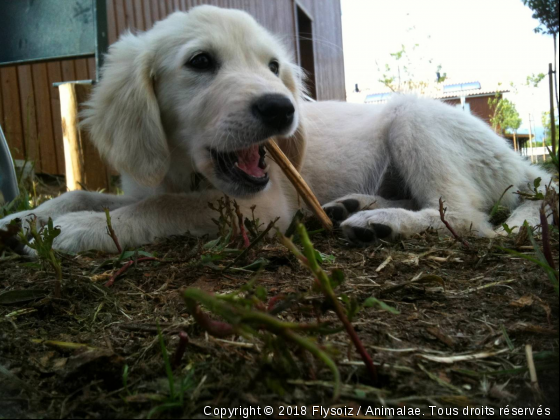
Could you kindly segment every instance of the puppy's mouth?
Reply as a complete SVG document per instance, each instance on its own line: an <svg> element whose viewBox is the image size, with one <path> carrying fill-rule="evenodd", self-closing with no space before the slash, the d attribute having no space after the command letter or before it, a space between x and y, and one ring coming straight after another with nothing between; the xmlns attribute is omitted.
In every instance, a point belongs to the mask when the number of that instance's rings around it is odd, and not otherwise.
<svg viewBox="0 0 560 420"><path fill-rule="evenodd" d="M265 159L265 153L264 145L255 145L248 148L230 152L222 152L214 149L210 149L211 154L214 161L218 176L227 181L239 184L249 193L257 192L265 188L269 181L268 170L268 166Z"/></svg>

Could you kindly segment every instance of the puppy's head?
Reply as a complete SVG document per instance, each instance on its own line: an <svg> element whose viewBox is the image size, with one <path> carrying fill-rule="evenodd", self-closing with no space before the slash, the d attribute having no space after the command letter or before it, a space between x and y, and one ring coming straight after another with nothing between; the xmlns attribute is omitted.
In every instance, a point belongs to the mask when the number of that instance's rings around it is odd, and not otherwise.
<svg viewBox="0 0 560 420"><path fill-rule="evenodd" d="M269 183L268 166L263 147L265 141L275 136L297 168L301 165L304 149L303 138L298 109L302 89L300 69L293 64L281 43L244 12L201 5L187 13L177 12L157 24L149 31L138 35L126 34L110 48L100 82L83 112L85 125L90 129L92 139L104 157L118 169L126 172L145 185L158 185L173 165L174 169L200 172L222 191L235 196L251 195L265 189Z"/></svg>

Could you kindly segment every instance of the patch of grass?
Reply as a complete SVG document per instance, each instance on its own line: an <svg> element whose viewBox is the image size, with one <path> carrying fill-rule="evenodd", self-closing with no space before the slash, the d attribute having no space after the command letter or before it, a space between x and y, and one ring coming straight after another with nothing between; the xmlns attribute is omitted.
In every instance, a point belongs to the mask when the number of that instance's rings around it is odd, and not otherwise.
<svg viewBox="0 0 560 420"><path fill-rule="evenodd" d="M493 207L490 213L489 220L491 224L495 225L499 225L505 222L511 213L511 212L508 208L501 205L501 202L507 191L513 187L513 185L509 185L504 191L498 200Z"/></svg>
<svg viewBox="0 0 560 420"><path fill-rule="evenodd" d="M369 297L364 303L364 307L374 307L376 306L383 310L395 315L397 315L401 313L396 309L380 300L379 300L374 297Z"/></svg>
<svg viewBox="0 0 560 420"><path fill-rule="evenodd" d="M187 375L178 379L177 384L163 337L160 326L158 324L158 339L168 382L169 394L167 398L160 404L152 408L149 412L147 418L152 418L155 414L169 411L173 411L184 408L185 400L184 402L185 395L188 391L194 389L195 384L194 379L194 370L190 370Z"/></svg>
<svg viewBox="0 0 560 420"><path fill-rule="evenodd" d="M129 366L128 364L125 364L123 371L122 377L123 387L124 388L127 395L131 395L131 393L128 386Z"/></svg>
<svg viewBox="0 0 560 420"><path fill-rule="evenodd" d="M279 240L312 274L313 280L307 293L289 298L284 296L275 296L269 299L264 288L256 285L257 276L239 290L223 295L215 295L193 288L188 288L184 293L184 299L189 312L206 332L217 337L239 335L252 340L257 339L264 343L273 353L278 363L293 367L296 354L285 343L290 343L308 352L324 363L332 373L334 382L334 399L340 395L341 383L340 374L334 361L327 351L317 344L319 336L346 331L351 341L362 358L373 381L376 382L376 372L370 357L364 347L350 322L363 307L375 304L392 313L399 312L378 300L369 300L361 306L356 299L343 294L337 296L334 290L345 281L343 272L335 267L328 275L319 264L334 264L334 257L318 252L311 242L303 225L299 223L297 230L303 248L303 252L288 238L278 233ZM309 323L286 322L277 316L283 311L278 309L285 302L289 302L285 309L297 304L300 308L309 307L308 312L314 312L318 306L335 311L343 326L337 327L325 322ZM311 302L306 298L319 292L325 297L320 304L316 298ZM214 319L198 306L201 305L212 314L217 315L221 320ZM276 380L269 384L275 389L282 387Z"/></svg>
<svg viewBox="0 0 560 420"><path fill-rule="evenodd" d="M23 229L19 235L20 241L25 245L35 250L40 261L49 265L53 268L56 277L55 288L55 297L60 298L61 294L62 273L61 262L57 257L55 252L52 247L54 239L62 233L59 228L54 226L51 218L49 218L47 224L38 230L36 218L31 219L33 220L27 220L29 228L26 233ZM28 240L28 235L31 235L32 241Z"/></svg>
<svg viewBox="0 0 560 420"><path fill-rule="evenodd" d="M525 221L519 232L523 239L529 239L535 252L536 258L517 251L497 246L499 249L522 258L535 264L542 268L546 273L556 293L559 294L559 272L555 265L552 255L551 233L558 235L559 219L558 209L559 197L558 193L551 183L544 186L544 193L541 184L541 178L534 179L533 186L528 185L529 192L517 192L519 195L528 200L542 202L539 210L540 214L540 226L542 234L542 250L535 239L532 227ZM510 237L514 229L507 226L504 222L503 227ZM549 224L549 218L552 218L552 224ZM556 158L556 164L559 164Z"/></svg>
<svg viewBox="0 0 560 420"><path fill-rule="evenodd" d="M560 170L559 160L559 156L558 151L554 154L551 148L547 147L547 151L549 155L550 159L544 162L539 163L540 166L544 169L550 172L556 171L556 178L558 178L558 174Z"/></svg>

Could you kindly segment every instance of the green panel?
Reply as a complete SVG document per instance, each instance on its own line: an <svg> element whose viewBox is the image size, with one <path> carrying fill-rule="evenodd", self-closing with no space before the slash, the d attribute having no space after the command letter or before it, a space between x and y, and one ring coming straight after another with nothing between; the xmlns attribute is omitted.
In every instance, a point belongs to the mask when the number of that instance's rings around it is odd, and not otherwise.
<svg viewBox="0 0 560 420"><path fill-rule="evenodd" d="M97 44L95 26L95 15L94 0L0 0L0 64L35 61L58 58L83 56L96 54ZM106 24L106 15L104 19Z"/></svg>

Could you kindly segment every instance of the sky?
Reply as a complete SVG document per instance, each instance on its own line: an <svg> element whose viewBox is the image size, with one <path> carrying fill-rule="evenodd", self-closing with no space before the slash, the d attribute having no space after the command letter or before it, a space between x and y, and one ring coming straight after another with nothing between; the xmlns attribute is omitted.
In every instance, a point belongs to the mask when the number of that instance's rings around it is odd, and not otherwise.
<svg viewBox="0 0 560 420"><path fill-rule="evenodd" d="M528 75L548 72L548 64L553 62L553 36L533 33L538 21L532 18L532 11L518 0L342 0L342 22L346 85L346 92L352 92L356 83L360 89L371 89L372 93L386 90L377 80L382 76L378 69L396 63L389 54L399 51L404 44L412 61L411 68L418 79L435 80L438 64L448 77L446 83L481 81L482 89L496 87L501 82L503 87L509 87L512 82L517 88L505 96L514 102L523 121L521 129L527 128L530 113L537 126L541 125L541 114L549 109L548 76L535 89L524 86Z"/></svg>

